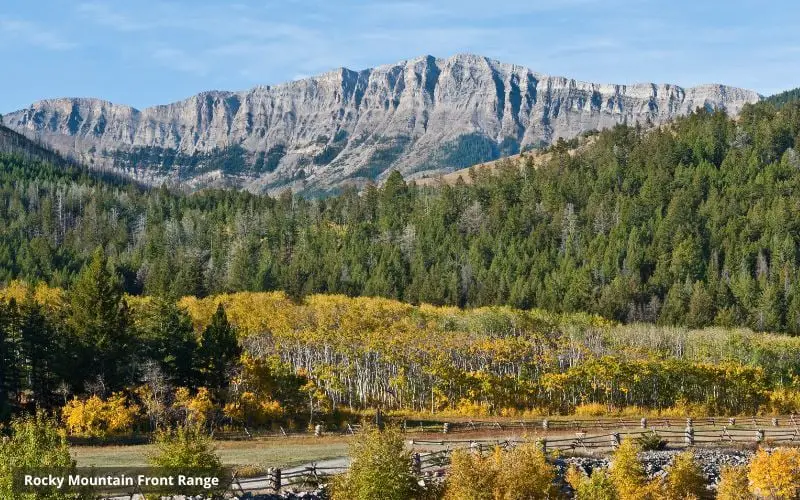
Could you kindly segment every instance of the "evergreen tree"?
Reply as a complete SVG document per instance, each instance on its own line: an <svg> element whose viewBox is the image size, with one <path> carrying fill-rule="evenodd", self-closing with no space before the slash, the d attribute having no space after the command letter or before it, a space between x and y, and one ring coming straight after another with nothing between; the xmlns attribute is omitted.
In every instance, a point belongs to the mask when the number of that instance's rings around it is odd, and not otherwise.
<svg viewBox="0 0 800 500"><path fill-rule="evenodd" d="M102 377L111 390L117 390L125 384L123 379L130 354L128 327L128 319L120 285L118 278L108 270L107 261L102 249L98 248L94 253L92 259L80 273L70 293L69 324L81 342L84 349L85 361L81 368L87 380L96 377Z"/></svg>
<svg viewBox="0 0 800 500"><path fill-rule="evenodd" d="M147 357L158 362L162 372L172 384L184 387L195 387L199 385L196 372L195 359L198 349L196 336L190 319L186 312L182 310L170 299L163 297L158 297L153 299L153 304L143 321L141 334L143 338Z"/></svg>
<svg viewBox="0 0 800 500"><path fill-rule="evenodd" d="M199 370L205 385L213 390L222 390L226 388L230 379L230 371L238 360L242 350L239 345L235 328L229 322L224 307L220 304L213 315L210 323L203 331L200 339L197 359L198 359Z"/></svg>

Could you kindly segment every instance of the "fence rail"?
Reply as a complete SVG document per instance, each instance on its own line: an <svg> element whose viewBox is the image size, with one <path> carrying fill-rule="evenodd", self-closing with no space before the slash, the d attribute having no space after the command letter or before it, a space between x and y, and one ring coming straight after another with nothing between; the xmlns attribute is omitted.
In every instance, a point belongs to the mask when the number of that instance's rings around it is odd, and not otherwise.
<svg viewBox="0 0 800 500"><path fill-rule="evenodd" d="M584 430L576 431L574 436L551 436L541 433L535 441L545 451L589 451L601 449L613 449L619 446L623 439L632 439L647 435L652 432L670 445L699 446L733 444L800 444L800 431L793 418L783 420L784 426L778 425L771 419L751 419L744 424L730 419L657 419L653 423L661 426L646 425L643 429L641 424L636 428L615 427L616 432L599 432L591 434ZM491 440L449 439L436 440L428 439L410 439L409 444L413 447L444 446L441 450L413 453L411 465L413 472L420 477L445 474L454 450L465 449L477 453L485 453L498 447L507 449L527 441L519 439ZM288 484L323 484L330 475L345 471L347 467L321 467L313 465L285 472L280 469L270 469L267 475L260 478L234 480L235 487L242 492L261 490L279 491ZM771 427L757 426L767 422ZM606 429L600 425L597 429Z"/></svg>
<svg viewBox="0 0 800 500"><path fill-rule="evenodd" d="M415 420L386 419L399 427L406 433L440 433L445 434L492 431L553 432L575 430L591 431L600 430L668 428L682 429L685 425L688 419L673 417L638 418L594 418L545 417L534 419L504 420L477 420L455 421ZM281 427L276 431L253 430L246 428L236 431L215 431L214 438L222 440L246 440L263 438L300 437L315 435L355 435L364 428L359 424L347 424L333 429L327 429L318 424L313 431L292 431ZM697 428L726 426L737 429L756 429L764 427L791 427L800 430L800 417L792 415L773 417L756 416L748 417L714 417L692 418L693 424Z"/></svg>

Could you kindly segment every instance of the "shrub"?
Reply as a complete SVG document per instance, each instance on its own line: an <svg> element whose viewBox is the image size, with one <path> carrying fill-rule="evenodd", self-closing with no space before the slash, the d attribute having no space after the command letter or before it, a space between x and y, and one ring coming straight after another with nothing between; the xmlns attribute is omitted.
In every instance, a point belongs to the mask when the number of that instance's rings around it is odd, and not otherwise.
<svg viewBox="0 0 800 500"><path fill-rule="evenodd" d="M615 413L612 411L610 411L608 406L603 404L597 403L589 403L585 404L582 404L575 407L574 414L577 416L586 416L597 417L609 415Z"/></svg>
<svg viewBox="0 0 800 500"><path fill-rule="evenodd" d="M496 480L496 472L490 459L464 450L455 450L451 457L451 465L445 491L445 500L493 500L492 487Z"/></svg>
<svg viewBox="0 0 800 500"><path fill-rule="evenodd" d="M540 499L553 498L556 494L554 483L556 476L556 469L547 462L544 452L534 443L523 443L504 453L500 452L494 455L499 457L498 466L498 482L494 497L508 500L517 499Z"/></svg>
<svg viewBox="0 0 800 500"><path fill-rule="evenodd" d="M174 475L181 474L192 475L202 471L202 475L224 478L225 472L221 460L217 453L210 436L199 427L200 426L181 426L171 429L157 431L155 435L155 452L148 457L149 464L153 467L166 469L169 474ZM209 491L200 489L189 489L180 493L191 494ZM220 490L224 490L227 485L221 480Z"/></svg>
<svg viewBox="0 0 800 500"><path fill-rule="evenodd" d="M749 488L748 471L747 467L724 466L721 471L720 481L717 488L717 500L753 500L755 497L750 493Z"/></svg>
<svg viewBox="0 0 800 500"><path fill-rule="evenodd" d="M567 472L566 479L573 490L575 500L618 500L619 497L610 476L606 470L602 469L595 469L589 477L574 466L570 466Z"/></svg>
<svg viewBox="0 0 800 500"><path fill-rule="evenodd" d="M751 484L751 490L758 496L773 499L796 499L800 493L800 449L779 448L769 452L761 449L751 461L748 477Z"/></svg>
<svg viewBox="0 0 800 500"><path fill-rule="evenodd" d="M635 439L635 441L639 448L644 451L661 450L665 449L667 445L667 441L662 439L658 433L654 431L652 431L643 434Z"/></svg>
<svg viewBox="0 0 800 500"><path fill-rule="evenodd" d="M0 498L7 499L36 499L45 498L54 500L58 499L77 498L77 496L43 489L35 494L23 494L13 489L13 472L15 468L38 467L46 467L61 470L67 473L75 469L75 463L69 453L65 432L59 428L56 421L47 417L42 413L38 413L34 416L11 421L11 435L8 440L0 441Z"/></svg>
<svg viewBox="0 0 800 500"><path fill-rule="evenodd" d="M667 498L672 500L697 499L707 497L706 480L697 464L691 451L686 451L676 456L667 471L667 475L664 484L664 488Z"/></svg>
<svg viewBox="0 0 800 500"><path fill-rule="evenodd" d="M524 443L506 452L498 448L488 458L462 451L454 452L445 492L445 499L460 500L504 499L508 500L521 499L542 499L557 497L557 490L554 484L556 476L555 468L547 462L545 454L533 443Z"/></svg>
<svg viewBox="0 0 800 500"><path fill-rule="evenodd" d="M369 428L357 437L351 446L350 454L352 462L348 472L336 478L333 484L333 500L370 500L374 499L401 500L412 498L418 489L416 479L411 471L410 453L406 450L402 435L397 429L388 429L380 432L377 428Z"/></svg>
<svg viewBox="0 0 800 500"><path fill-rule="evenodd" d="M634 441L629 439L623 441L619 448L614 452L610 468L610 477L620 500L637 500L654 499L663 497L658 491L658 483L648 481L644 468L638 457L640 449Z"/></svg>

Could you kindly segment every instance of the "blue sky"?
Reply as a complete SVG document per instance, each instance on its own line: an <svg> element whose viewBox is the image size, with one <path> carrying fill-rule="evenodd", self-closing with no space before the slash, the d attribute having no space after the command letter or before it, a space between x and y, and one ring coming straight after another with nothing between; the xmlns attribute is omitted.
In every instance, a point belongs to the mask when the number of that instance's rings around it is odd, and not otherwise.
<svg viewBox="0 0 800 500"><path fill-rule="evenodd" d="M4 1L0 11L0 54L3 70L0 79L0 113L18 109L44 97L91 96L140 107L175 101L207 89L240 90L260 84L275 84L341 67L360 69L428 54L444 57L465 51L526 66L543 73L605 83L668 82L686 86L715 82L751 88L765 94L800 86L800 35L796 26L800 15L800 1L692 0L658 1L586 0L386 0L306 0L215 2L199 0L76 1L70 0Z"/></svg>

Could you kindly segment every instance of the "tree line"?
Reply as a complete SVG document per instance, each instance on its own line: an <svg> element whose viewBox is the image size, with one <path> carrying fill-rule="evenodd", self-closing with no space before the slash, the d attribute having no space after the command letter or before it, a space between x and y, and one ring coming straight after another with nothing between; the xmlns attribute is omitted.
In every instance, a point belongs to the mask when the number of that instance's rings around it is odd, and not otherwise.
<svg viewBox="0 0 800 500"><path fill-rule="evenodd" d="M652 132L625 125L600 133L575 151L564 141L554 145L545 165L535 165L531 156L501 164L495 170L473 169L464 183L422 188L392 172L384 186L368 186L361 194L350 188L331 198L308 200L286 192L274 197L218 189L187 194L166 189L146 189L114 179L100 179L77 167L58 167L13 156L0 156L0 283L22 278L69 289L99 246L120 275L122 290L132 295L203 296L240 291L284 290L295 299L318 293L387 297L412 303L474 307L498 305L566 312L586 311L619 321L692 326L743 326L762 331L800 332L799 216L800 160L796 146L800 125L800 105L795 100L777 109L767 102L746 107L737 119L702 110Z"/></svg>
<svg viewBox="0 0 800 500"><path fill-rule="evenodd" d="M265 428L281 425L300 429L322 423L337 426L371 411L465 416L628 413L697 416L800 412L800 338L713 327L693 332L682 328L616 324L595 315L493 307L469 309L427 305L416 306L384 298L351 298L341 295L311 295L298 302L283 292L245 292L179 299L124 295L113 266L98 251L69 290L14 282L0 293L0 416L5 418L40 408L56 412L72 434L93 437L151 431L176 423L192 423L214 428L225 426Z"/></svg>

